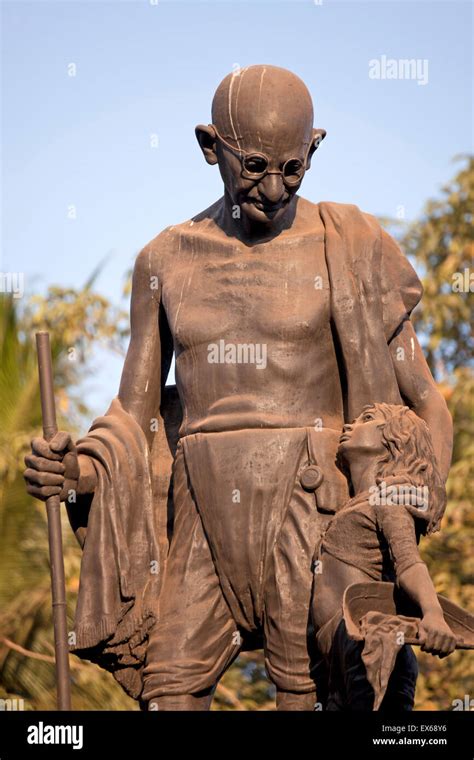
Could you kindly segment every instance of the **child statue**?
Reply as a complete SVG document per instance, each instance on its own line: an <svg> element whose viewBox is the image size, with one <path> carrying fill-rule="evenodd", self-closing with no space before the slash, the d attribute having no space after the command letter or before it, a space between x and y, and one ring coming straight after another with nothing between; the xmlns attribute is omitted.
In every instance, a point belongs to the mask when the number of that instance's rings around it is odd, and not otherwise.
<svg viewBox="0 0 474 760"><path fill-rule="evenodd" d="M312 613L326 683L325 709L332 710L412 709L417 675L416 657L405 642L408 637L425 651L444 658L461 643L446 621L441 604L426 566L419 554L418 545L420 537L439 529L442 512L436 505L444 501L432 497L442 486L428 425L406 406L379 403L367 406L353 424L345 425L338 451L342 467L348 469L353 496L336 514L322 538L316 553ZM366 645L350 637L344 617L344 595L358 584L388 587L392 582L391 590L406 597L418 611L418 616L384 615L374 609L361 621ZM405 483L405 493L397 486Z"/></svg>

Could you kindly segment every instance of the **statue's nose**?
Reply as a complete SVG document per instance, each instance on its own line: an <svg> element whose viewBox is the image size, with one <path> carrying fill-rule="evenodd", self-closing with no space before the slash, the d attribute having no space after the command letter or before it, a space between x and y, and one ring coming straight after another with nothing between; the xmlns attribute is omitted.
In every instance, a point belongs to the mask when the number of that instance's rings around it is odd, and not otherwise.
<svg viewBox="0 0 474 760"><path fill-rule="evenodd" d="M282 199L285 189L281 174L268 174L260 181L259 188L260 194L265 197L266 200L273 204L275 204Z"/></svg>
<svg viewBox="0 0 474 760"><path fill-rule="evenodd" d="M350 424L344 424L343 427L343 431L346 432L351 432L352 430L352 425Z"/></svg>

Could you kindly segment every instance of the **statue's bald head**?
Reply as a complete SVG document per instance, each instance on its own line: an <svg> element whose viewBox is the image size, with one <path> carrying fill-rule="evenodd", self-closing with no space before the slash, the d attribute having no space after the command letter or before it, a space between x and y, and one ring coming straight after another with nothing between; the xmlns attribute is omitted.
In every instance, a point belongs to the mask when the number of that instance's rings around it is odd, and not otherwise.
<svg viewBox="0 0 474 760"><path fill-rule="evenodd" d="M306 146L312 141L313 113L313 106L310 94L306 86L300 78L288 70L270 65L254 65L239 70L226 76L217 88L212 105L212 120L222 137L237 147L266 151L274 143L277 136L280 144L293 144L296 138Z"/></svg>
<svg viewBox="0 0 474 760"><path fill-rule="evenodd" d="M309 91L299 77L284 69L268 65L253 65L229 74L217 88L212 105L212 124L196 126L196 136L207 162L212 165L217 163L226 189L226 202L240 209L242 216L253 223L277 226L288 223L295 206L294 199L306 171L310 167L311 157L325 134L325 129L313 129L313 106Z"/></svg>

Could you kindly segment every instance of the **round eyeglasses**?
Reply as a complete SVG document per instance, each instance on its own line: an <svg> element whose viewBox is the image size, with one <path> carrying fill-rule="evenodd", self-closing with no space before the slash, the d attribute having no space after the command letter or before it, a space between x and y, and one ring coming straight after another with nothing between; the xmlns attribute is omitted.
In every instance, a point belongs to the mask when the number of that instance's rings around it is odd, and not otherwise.
<svg viewBox="0 0 474 760"><path fill-rule="evenodd" d="M266 155L260 152L254 152L248 153L229 144L219 133L215 125L211 125L214 130L218 139L226 148L240 159L242 167L241 176L246 179L257 181L270 174L281 174L284 183L289 186L294 186L301 182L305 172L307 159L312 143L309 144L304 161L298 158L291 158L284 162L283 167L279 170L269 170L270 160Z"/></svg>

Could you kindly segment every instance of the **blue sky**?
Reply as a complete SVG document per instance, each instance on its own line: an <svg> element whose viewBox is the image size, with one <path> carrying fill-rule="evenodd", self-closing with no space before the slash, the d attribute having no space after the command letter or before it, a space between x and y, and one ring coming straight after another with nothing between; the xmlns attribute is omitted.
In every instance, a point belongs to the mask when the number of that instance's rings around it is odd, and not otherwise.
<svg viewBox="0 0 474 760"><path fill-rule="evenodd" d="M194 137L194 124L210 121L210 103L217 84L236 65L267 63L289 68L304 79L315 101L316 124L329 132L314 160L300 193L312 201L327 200L355 203L370 213L393 216L402 205L408 219L416 217L423 205L454 173L453 155L472 151L472 5L464 1L385 2L279 1L270 0L199 2L132 0L74 0L22 2L1 2L2 18L2 271L24 271L28 293L41 292L50 283L80 286L102 257L110 255L97 287L114 301L119 301L124 276L138 251L165 226L183 221L212 203L222 192L217 168L205 165ZM383 57L428 60L428 82L423 85L414 80L370 79L369 61ZM95 412L100 412L117 391L121 363L100 352L89 399ZM75 205L77 219L68 219L68 207ZM76 77L67 75L70 63L76 65ZM158 148L151 147L151 135L158 135Z"/></svg>

